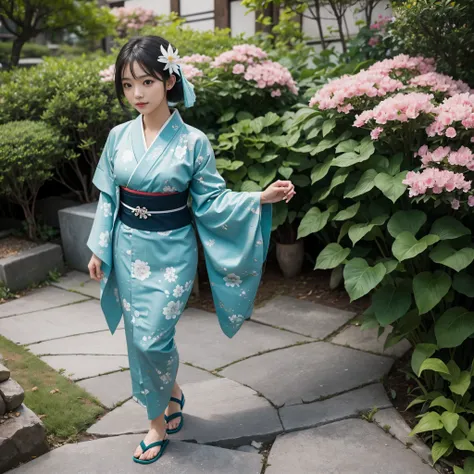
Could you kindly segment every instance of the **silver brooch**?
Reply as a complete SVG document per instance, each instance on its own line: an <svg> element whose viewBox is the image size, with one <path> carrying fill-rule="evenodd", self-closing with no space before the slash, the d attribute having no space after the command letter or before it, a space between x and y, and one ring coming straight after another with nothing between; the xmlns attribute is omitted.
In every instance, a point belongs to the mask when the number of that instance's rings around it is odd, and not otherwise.
<svg viewBox="0 0 474 474"><path fill-rule="evenodd" d="M146 207L142 207L138 206L132 211L135 216L140 218L141 219L146 219L151 215Z"/></svg>

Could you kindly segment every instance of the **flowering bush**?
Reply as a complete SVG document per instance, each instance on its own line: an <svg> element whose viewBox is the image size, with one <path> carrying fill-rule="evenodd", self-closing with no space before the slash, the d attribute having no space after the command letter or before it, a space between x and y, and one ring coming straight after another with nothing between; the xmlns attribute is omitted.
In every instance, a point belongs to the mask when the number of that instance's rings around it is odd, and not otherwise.
<svg viewBox="0 0 474 474"><path fill-rule="evenodd" d="M303 156L310 162L311 200L298 229L299 239L313 233L323 246L316 260L316 269L330 269L341 276L351 301L370 294L372 304L364 314L363 327L379 327L380 332L389 331L384 347L390 347L406 337L414 347L411 365L422 391L414 404L423 404L423 416L412 433L429 433L433 442L432 454L434 462L457 449L474 449L469 433L474 427L474 403L470 402L471 367L474 344L473 304L474 290L474 243L470 232L474 222L471 209L474 205L473 104L474 97L466 84L438 73L431 59L402 55L382 61L354 75L333 80L319 89L310 100L309 107L299 109L295 114L287 114L283 129L287 133L277 143L293 153L291 161Z"/></svg>
<svg viewBox="0 0 474 474"><path fill-rule="evenodd" d="M141 7L120 7L118 8L112 8L111 11L117 19L117 30L119 38L124 38L130 35L136 34L146 26L153 26L157 23L155 14L154 14L153 10L148 10Z"/></svg>

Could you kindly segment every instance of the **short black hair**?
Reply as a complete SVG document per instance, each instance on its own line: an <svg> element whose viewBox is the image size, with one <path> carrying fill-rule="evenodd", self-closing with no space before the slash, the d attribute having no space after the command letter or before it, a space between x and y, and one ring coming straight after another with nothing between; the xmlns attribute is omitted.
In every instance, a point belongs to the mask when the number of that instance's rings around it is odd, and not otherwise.
<svg viewBox="0 0 474 474"><path fill-rule="evenodd" d="M122 75L126 66L129 65L134 78L136 78L133 65L137 62L143 70L149 75L164 83L164 87L166 87L166 82L170 77L170 71L164 69L165 64L158 61L158 57L162 55L161 46L167 51L170 44L166 39L158 36L148 35L149 36L135 37L130 39L121 49L117 57L115 65L115 87L118 99L122 107L126 107L123 100L125 96L122 81ZM183 89L180 75L176 75L176 83L172 89L166 92L168 101L176 103L183 100Z"/></svg>

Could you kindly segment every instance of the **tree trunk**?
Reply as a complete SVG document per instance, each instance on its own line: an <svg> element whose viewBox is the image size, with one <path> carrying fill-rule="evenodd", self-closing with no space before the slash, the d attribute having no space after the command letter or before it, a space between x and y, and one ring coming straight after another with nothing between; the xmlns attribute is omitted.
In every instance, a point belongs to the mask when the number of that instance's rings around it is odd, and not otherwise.
<svg viewBox="0 0 474 474"><path fill-rule="evenodd" d="M345 53L347 52L347 48L346 41L343 28L343 23L342 16L337 15L336 18L338 26L340 38L342 46L343 53Z"/></svg>
<svg viewBox="0 0 474 474"><path fill-rule="evenodd" d="M13 42L10 61L10 67L14 67L18 65L20 57L20 54L23 47L26 42L26 40L21 37L17 37Z"/></svg>
<svg viewBox="0 0 474 474"><path fill-rule="evenodd" d="M324 37L324 33L322 25L321 15L320 8L321 8L319 0L315 0L314 3L314 12L313 17L317 23L319 33L321 42L322 49L325 50L327 45ZM312 12L311 8L310 11Z"/></svg>

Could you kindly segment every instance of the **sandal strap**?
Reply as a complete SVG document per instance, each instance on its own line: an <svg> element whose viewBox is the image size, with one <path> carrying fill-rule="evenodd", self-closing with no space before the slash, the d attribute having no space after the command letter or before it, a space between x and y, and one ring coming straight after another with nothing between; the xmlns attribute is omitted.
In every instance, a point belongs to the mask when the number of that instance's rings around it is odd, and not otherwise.
<svg viewBox="0 0 474 474"><path fill-rule="evenodd" d="M165 443L166 439L164 439L164 440L151 443L147 446L144 442L143 439L140 443L140 447L142 448L143 452L145 452L150 449L154 447L161 446Z"/></svg>
<svg viewBox="0 0 474 474"><path fill-rule="evenodd" d="M167 416L165 414L165 421L168 422L172 420L183 416L181 412L177 412Z"/></svg>
<svg viewBox="0 0 474 474"><path fill-rule="evenodd" d="M182 409L184 405L184 393L182 393L181 399L177 399L176 397L171 397L170 400L171 401L179 404L181 408Z"/></svg>

